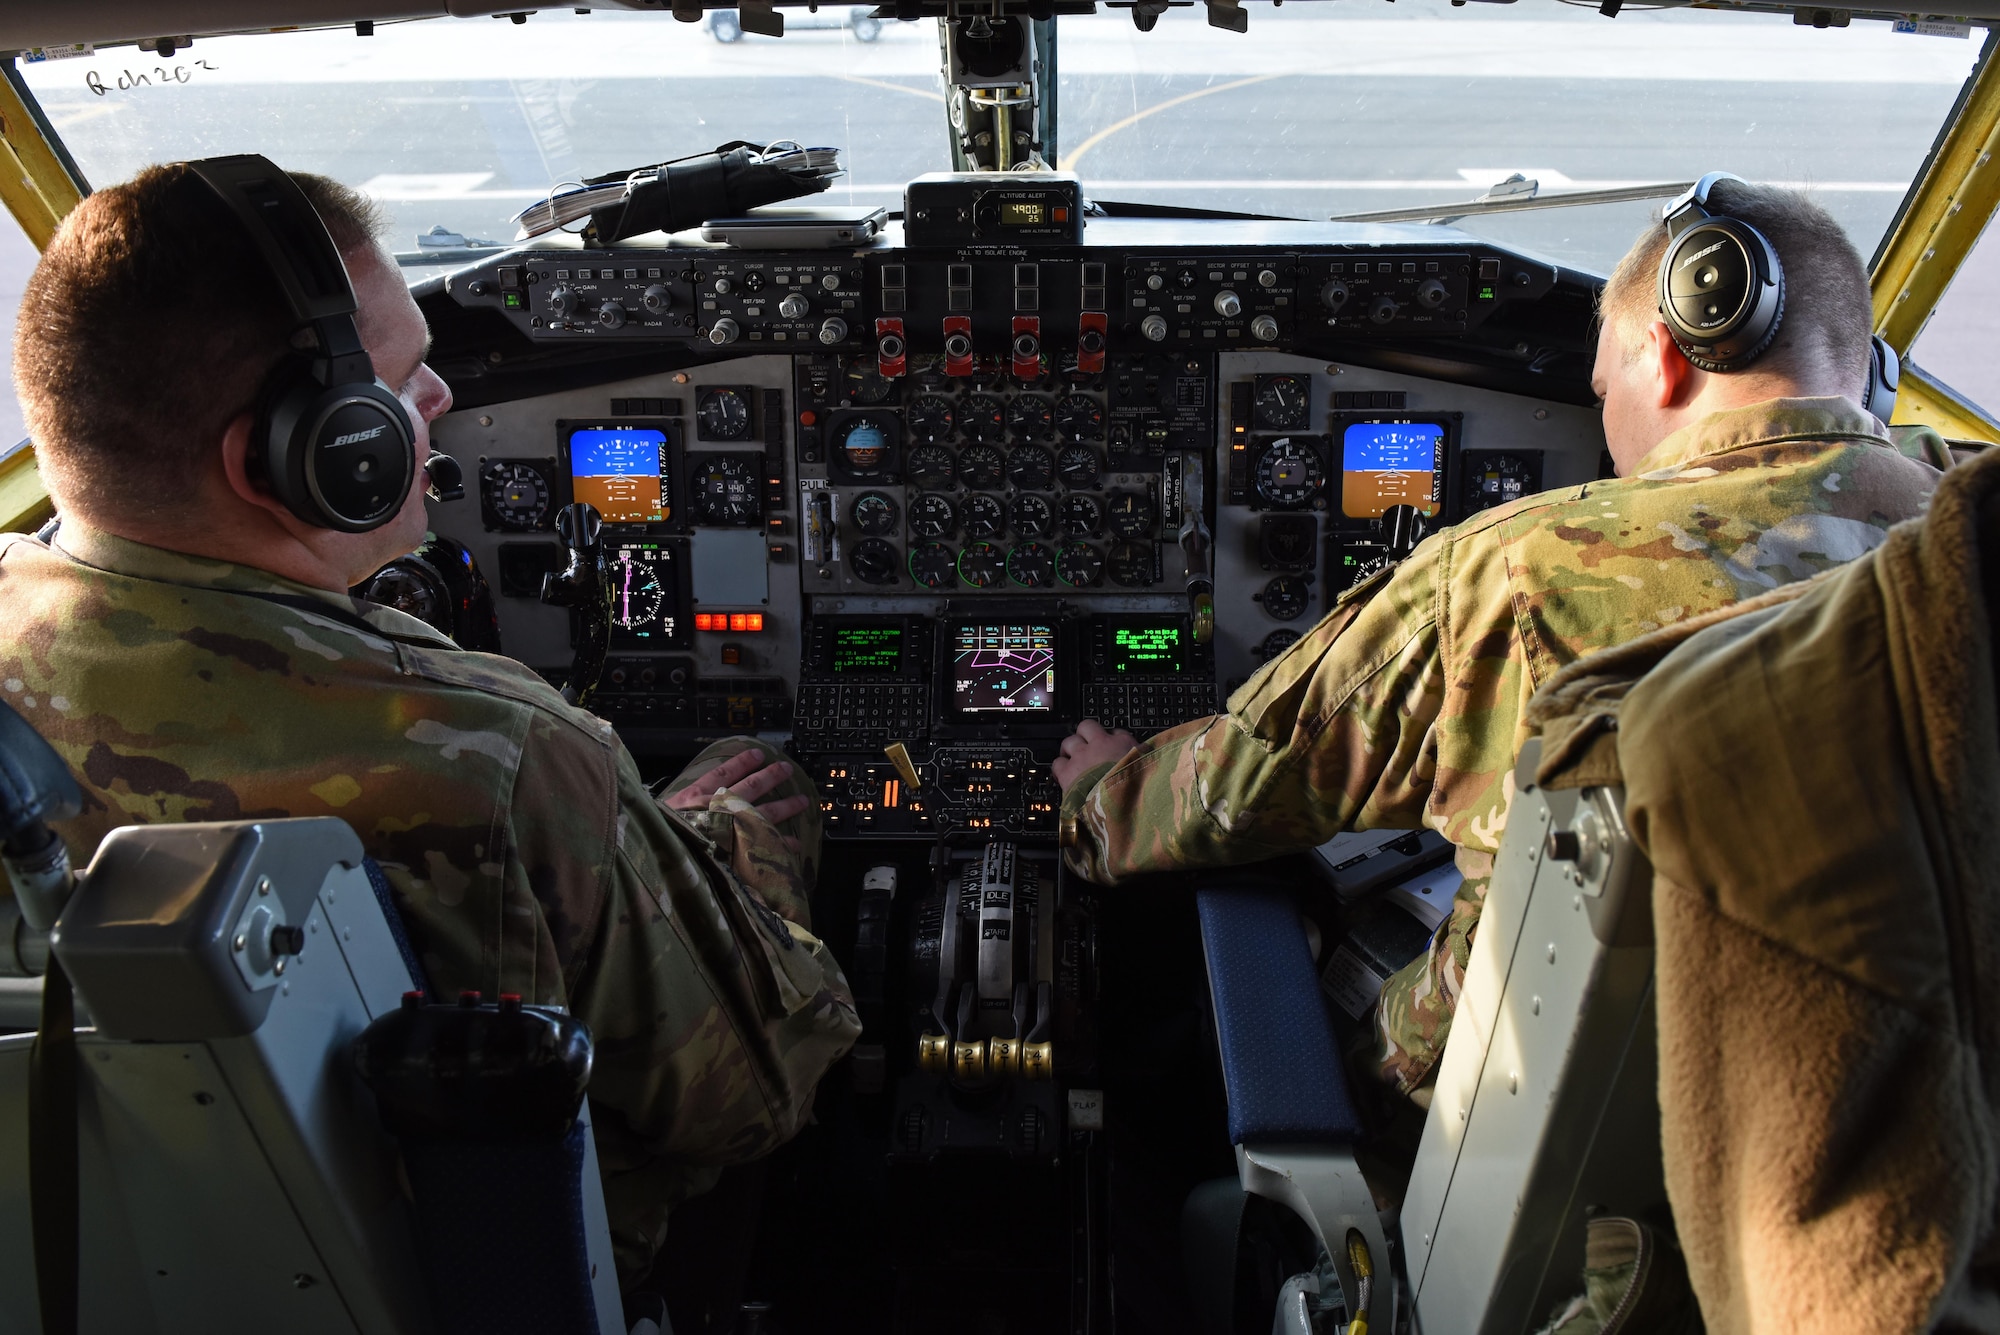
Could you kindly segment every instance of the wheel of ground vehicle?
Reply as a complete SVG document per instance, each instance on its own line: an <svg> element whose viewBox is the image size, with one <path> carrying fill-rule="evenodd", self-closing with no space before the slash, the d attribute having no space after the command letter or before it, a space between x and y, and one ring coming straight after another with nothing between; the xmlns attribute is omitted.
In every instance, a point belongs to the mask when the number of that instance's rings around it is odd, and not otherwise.
<svg viewBox="0 0 2000 1335"><path fill-rule="evenodd" d="M712 11L710 18L710 31L717 41L724 43L733 43L740 40L743 31L735 12L727 10Z"/></svg>
<svg viewBox="0 0 2000 1335"><path fill-rule="evenodd" d="M866 43L876 41L881 29L881 21L872 14L864 10L855 13L850 26L856 40Z"/></svg>

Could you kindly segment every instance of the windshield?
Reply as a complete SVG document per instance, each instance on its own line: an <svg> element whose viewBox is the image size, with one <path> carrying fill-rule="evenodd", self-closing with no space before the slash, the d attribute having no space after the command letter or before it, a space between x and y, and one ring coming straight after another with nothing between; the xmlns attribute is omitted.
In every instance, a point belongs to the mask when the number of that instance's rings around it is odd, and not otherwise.
<svg viewBox="0 0 2000 1335"><path fill-rule="evenodd" d="M1200 8L1173 10L1141 34L1125 9L1059 21L1058 165L1078 171L1091 198L1306 217L1467 200L1516 172L1551 192L1692 179L1710 168L1809 188L1838 216L1864 255L1872 252L1978 57L1976 42L1857 20L1847 29L1812 30L1782 16L1627 10L1614 18L1566 4L1452 7L1444 0L1402 0L1398 4L1253 6L1247 36L1210 28ZM510 217L559 182L654 163L737 139L837 146L848 174L816 202L896 206L908 177L950 166L935 22L875 21L868 9L824 5L817 14L788 9L783 40L740 34L729 10L688 26L661 15L536 13L521 25L501 19L444 19L353 29L203 40L166 58L129 48L24 65L26 80L89 179L113 182L149 162L249 150L362 187L389 211L399 252L435 227L470 242L511 240ZM1467 218L1462 227L1573 266L1606 272L1659 204L1639 202Z"/></svg>

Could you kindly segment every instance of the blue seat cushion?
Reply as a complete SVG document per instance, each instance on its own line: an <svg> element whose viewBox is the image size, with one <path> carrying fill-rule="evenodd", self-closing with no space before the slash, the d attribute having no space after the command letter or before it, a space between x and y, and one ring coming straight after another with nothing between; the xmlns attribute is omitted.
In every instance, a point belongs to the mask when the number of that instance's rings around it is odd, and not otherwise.
<svg viewBox="0 0 2000 1335"><path fill-rule="evenodd" d="M1322 996L1307 939L1292 892L1267 876L1230 873L1204 879L1196 893L1229 1107L1232 1144L1347 1143L1360 1136L1361 1126Z"/></svg>

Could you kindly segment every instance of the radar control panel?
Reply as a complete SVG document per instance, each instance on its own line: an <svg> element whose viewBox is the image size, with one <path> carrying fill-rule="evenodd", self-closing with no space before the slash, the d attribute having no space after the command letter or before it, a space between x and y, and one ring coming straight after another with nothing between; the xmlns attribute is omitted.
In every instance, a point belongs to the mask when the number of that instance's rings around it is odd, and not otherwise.
<svg viewBox="0 0 2000 1335"><path fill-rule="evenodd" d="M980 832L1032 841L1054 838L1058 796L1047 762L1082 717L1144 737L1216 713L1234 690L1308 634L1346 592L1441 528L1600 473L1603 438L1587 390L1594 281L1447 228L1091 219L1076 243L906 248L894 228L865 249L801 253L739 251L672 236L594 248L574 238L543 238L418 290L448 373L460 406L432 434L479 482L479 503L451 533L496 589L503 651L559 678L579 634L569 612L539 602L542 577L564 561L552 524L563 506L586 501L603 519L613 623L597 709L641 756L684 757L715 737L747 731L787 743L820 784L829 838L917 840Z"/></svg>

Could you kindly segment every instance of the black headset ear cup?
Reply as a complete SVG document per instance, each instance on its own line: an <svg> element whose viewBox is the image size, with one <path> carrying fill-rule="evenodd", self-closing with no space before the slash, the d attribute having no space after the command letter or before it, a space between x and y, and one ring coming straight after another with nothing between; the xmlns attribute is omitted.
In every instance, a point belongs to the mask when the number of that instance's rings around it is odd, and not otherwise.
<svg viewBox="0 0 2000 1335"><path fill-rule="evenodd" d="M1671 238L1662 257L1658 279L1659 312L1676 344L1691 363L1706 371L1726 373L1743 369L1771 346L1781 326L1785 304L1784 273L1775 250L1759 230L1738 219L1718 215L1705 217Z"/></svg>
<svg viewBox="0 0 2000 1335"><path fill-rule="evenodd" d="M400 400L380 380L321 386L303 366L289 365L280 372L263 415L263 455L268 485L293 513L308 523L345 532L367 532L387 524L401 509L417 477L413 426Z"/></svg>

